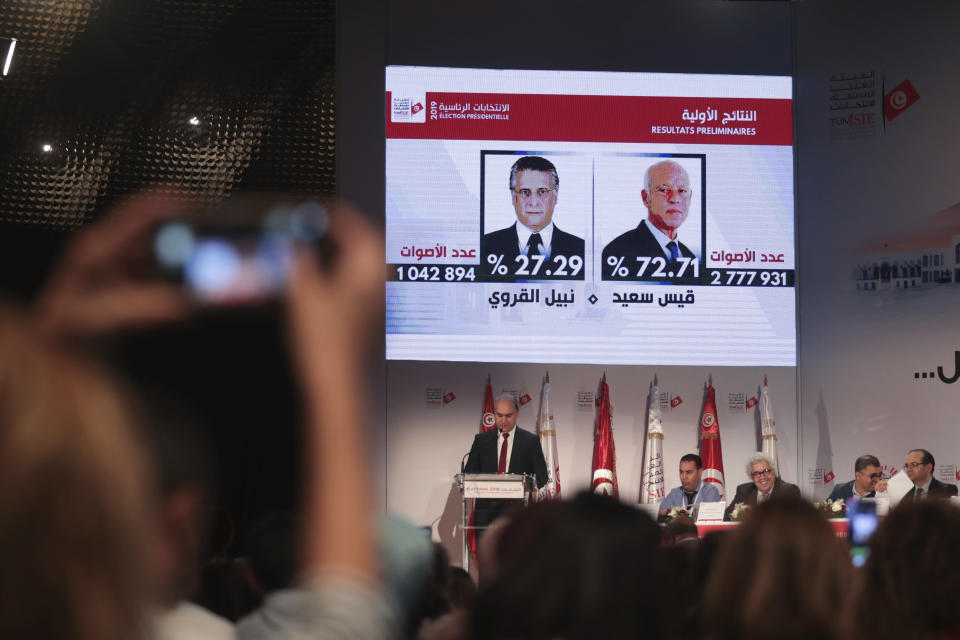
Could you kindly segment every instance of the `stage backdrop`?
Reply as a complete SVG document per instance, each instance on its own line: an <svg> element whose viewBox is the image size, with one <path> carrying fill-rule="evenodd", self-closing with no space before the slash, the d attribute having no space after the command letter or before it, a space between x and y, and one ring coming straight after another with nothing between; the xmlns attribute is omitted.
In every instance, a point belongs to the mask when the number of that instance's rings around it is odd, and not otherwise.
<svg viewBox="0 0 960 640"><path fill-rule="evenodd" d="M948 1L923 3L917 11L905 11L903 2L854 3L810 2L796 3L796 73L800 344L802 451L800 476L808 493L824 496L836 483L852 479L854 458L873 452L890 472L902 466L907 449L923 446L935 454L937 478L955 484L960 451L956 430L958 364L960 292L960 129L956 125L960 96L956 75L960 54L956 46L956 27L960 22L960 5Z"/></svg>
<svg viewBox="0 0 960 640"><path fill-rule="evenodd" d="M388 366L387 507L422 525L430 525L457 562L460 556L460 498L452 480L479 429L486 376L491 375L494 394L516 393L523 403L517 426L535 431L542 376L549 370L551 383L550 402L555 421L562 491L565 496L590 487L595 409L594 400L601 376L606 373L611 396L620 500L638 503L646 431L648 392L655 373L659 381L664 435L663 450L666 489L679 485L677 466L682 454L698 451L698 425L708 376L712 374L716 394L727 489L731 496L738 483L748 482L743 461L760 448L759 393L766 372L778 429L782 474L793 482L796 478L795 453L797 449L795 375L793 367L668 367L567 365L432 363L391 361Z"/></svg>

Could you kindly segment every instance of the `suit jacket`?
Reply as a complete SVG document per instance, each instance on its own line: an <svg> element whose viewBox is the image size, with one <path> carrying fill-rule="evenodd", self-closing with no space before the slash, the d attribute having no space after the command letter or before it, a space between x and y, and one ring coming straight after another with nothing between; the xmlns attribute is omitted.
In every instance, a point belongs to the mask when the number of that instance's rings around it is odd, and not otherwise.
<svg viewBox="0 0 960 640"><path fill-rule="evenodd" d="M486 261L489 254L499 254L503 256L502 263L507 266L512 275L519 266L514 260L520 254L519 247L519 237L517 233L517 221L513 225L484 235L481 241L481 267L488 276L493 276L490 272L492 265ZM583 239L562 230L554 223L550 253L550 266L557 265L553 260L555 256L562 255L569 258L576 255L583 259L585 243ZM575 279L584 279L585 267ZM549 267L545 263L539 275L544 275L543 271ZM504 276L495 276L503 280Z"/></svg>
<svg viewBox="0 0 960 640"><path fill-rule="evenodd" d="M648 222L644 219L637 227L620 235L605 246L602 253L602 279L613 279L616 265L608 265L608 257L613 256L624 259L624 264L631 270L631 274L635 274L638 267L636 257L666 257L664 251L648 227ZM696 257L691 250L681 242L677 240L678 250L682 256L693 259ZM691 277L693 273L689 267L687 272ZM648 269L647 274L651 273L653 269Z"/></svg>
<svg viewBox="0 0 960 640"><path fill-rule="evenodd" d="M513 474L527 473L536 475L537 488L544 486L548 479L547 469L539 438L534 434L516 426L510 435L514 438L510 460L507 472ZM499 461L497 450L497 440L500 433L496 428L476 435L464 469L464 473L497 473Z"/></svg>
<svg viewBox="0 0 960 640"><path fill-rule="evenodd" d="M828 499L832 501L840 499L846 500L852 497L854 493L854 485L855 481L849 481L849 482L838 485L833 489L828 498ZM876 496L875 491L869 491L864 497L872 498Z"/></svg>
<svg viewBox="0 0 960 640"><path fill-rule="evenodd" d="M943 483L932 477L928 490L929 497L936 498L947 498L958 495L958 489L956 485ZM901 502L916 500L914 490L911 490L901 498Z"/></svg>
<svg viewBox="0 0 960 640"><path fill-rule="evenodd" d="M738 486L733 500L729 502L725 512L725 520L728 520L735 504L740 503L753 507L757 505L757 497L759 492L756 486L752 481ZM783 481L778 477L774 480L774 485L771 491L770 500L788 498L800 498L801 494L799 489L796 485Z"/></svg>
<svg viewBox="0 0 960 640"><path fill-rule="evenodd" d="M538 489L548 482L548 473L539 438L535 434L515 426L511 433L514 441L507 473L520 474L526 473L535 475ZM464 473L497 473L499 464L497 449L498 429L492 429L476 435L464 469ZM486 527L502 512L516 502L511 500L479 499L475 501L474 525L478 527Z"/></svg>

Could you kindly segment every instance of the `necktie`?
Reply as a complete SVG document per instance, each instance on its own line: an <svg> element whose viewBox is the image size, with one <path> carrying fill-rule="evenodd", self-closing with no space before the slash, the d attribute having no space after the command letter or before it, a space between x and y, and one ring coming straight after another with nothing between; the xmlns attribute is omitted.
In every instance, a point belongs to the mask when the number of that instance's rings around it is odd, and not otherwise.
<svg viewBox="0 0 960 640"><path fill-rule="evenodd" d="M677 261L680 255L680 254L676 241L671 241L667 243L666 247L670 252L670 260L673 262Z"/></svg>
<svg viewBox="0 0 960 640"><path fill-rule="evenodd" d="M503 442L501 448L498 466L498 474L506 474L508 442L509 433L503 433Z"/></svg>
<svg viewBox="0 0 960 640"><path fill-rule="evenodd" d="M539 247L542 243L542 239L539 233L532 233L528 241L527 248L528 248L527 255L529 256L540 255Z"/></svg>
<svg viewBox="0 0 960 640"><path fill-rule="evenodd" d="M915 491L915 497L916 499L920 499L922 498L924 493L924 489L921 487L917 487Z"/></svg>
<svg viewBox="0 0 960 640"><path fill-rule="evenodd" d="M686 502L687 506L689 506L693 504L697 491L690 492L686 492L686 490L684 493L686 497Z"/></svg>
<svg viewBox="0 0 960 640"><path fill-rule="evenodd" d="M770 497L770 492L766 492L761 494L759 502L766 502Z"/></svg>

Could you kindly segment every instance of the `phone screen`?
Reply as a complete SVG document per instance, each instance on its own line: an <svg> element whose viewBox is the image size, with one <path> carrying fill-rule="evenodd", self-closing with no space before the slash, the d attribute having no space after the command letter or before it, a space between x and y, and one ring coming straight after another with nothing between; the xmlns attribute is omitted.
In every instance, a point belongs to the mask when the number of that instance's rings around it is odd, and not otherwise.
<svg viewBox="0 0 960 640"><path fill-rule="evenodd" d="M157 261L166 272L181 281L195 299L204 304L221 305L241 305L262 303L277 296L285 289L288 270L296 243L315 244L326 235L327 215L322 205L313 201L295 204L276 204L265 209L262 215L242 223L230 219L230 210L226 209L218 220L201 225L189 220L171 221L161 226L155 234L154 248Z"/></svg>
<svg viewBox="0 0 960 640"><path fill-rule="evenodd" d="M851 546L851 556L854 566L861 567L866 563L870 552L870 540L878 525L878 519L876 511L876 503L868 499L854 501L849 510L849 531Z"/></svg>

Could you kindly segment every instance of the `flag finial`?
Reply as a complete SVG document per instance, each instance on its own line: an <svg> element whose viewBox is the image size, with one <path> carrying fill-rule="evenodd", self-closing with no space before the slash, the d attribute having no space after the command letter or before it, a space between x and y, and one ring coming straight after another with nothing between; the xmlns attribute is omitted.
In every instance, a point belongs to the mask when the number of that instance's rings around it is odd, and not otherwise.
<svg viewBox="0 0 960 640"><path fill-rule="evenodd" d="M550 383L549 372L548 370L546 373L546 382L549 383Z"/></svg>
<svg viewBox="0 0 960 640"><path fill-rule="evenodd" d="M765 372L764 377L764 386L768 386L768 382L767 375Z"/></svg>
<svg viewBox="0 0 960 640"><path fill-rule="evenodd" d="M655 374L654 381L654 386L658 386L658 378L657 374Z"/></svg>
<svg viewBox="0 0 960 640"><path fill-rule="evenodd" d="M712 381L712 372L708 377L708 386L713 386Z"/></svg>

